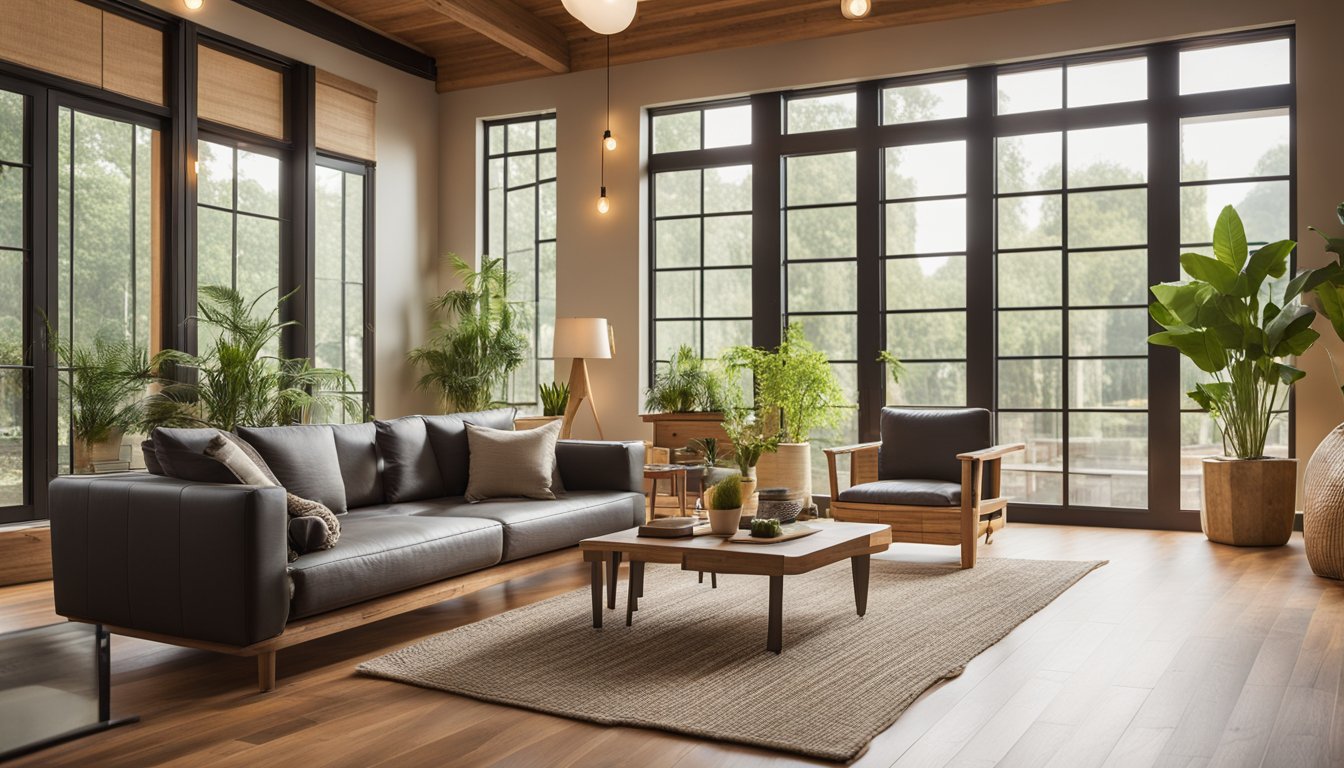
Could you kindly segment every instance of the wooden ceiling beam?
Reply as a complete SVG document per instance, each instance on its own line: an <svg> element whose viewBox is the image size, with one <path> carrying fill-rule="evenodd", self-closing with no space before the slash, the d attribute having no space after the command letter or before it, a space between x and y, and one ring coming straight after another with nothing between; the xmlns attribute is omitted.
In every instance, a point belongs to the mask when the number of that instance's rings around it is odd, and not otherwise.
<svg viewBox="0 0 1344 768"><path fill-rule="evenodd" d="M570 52L568 40L559 28L545 21L509 0L425 0L426 4L434 10L556 73L570 72Z"/></svg>

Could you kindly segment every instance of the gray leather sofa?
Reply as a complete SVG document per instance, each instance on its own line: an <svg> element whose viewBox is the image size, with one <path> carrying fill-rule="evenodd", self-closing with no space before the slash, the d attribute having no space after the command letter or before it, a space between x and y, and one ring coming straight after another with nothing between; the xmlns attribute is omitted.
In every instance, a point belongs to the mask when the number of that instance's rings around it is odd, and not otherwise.
<svg viewBox="0 0 1344 768"><path fill-rule="evenodd" d="M469 460L464 423L512 425L512 409L474 414L406 418L355 425L281 427L238 431L259 452L286 486L301 485L311 494L338 473L345 503L323 500L342 516L339 544L286 562L289 527L284 490L195 481L140 474L60 477L50 484L50 507L56 611L65 617L108 625L118 631L247 655L262 654L290 624L436 582L573 547L582 539L629 528L643 522L642 443L562 441L557 445L557 478L564 488L556 500L500 499L470 505L464 499Z"/></svg>

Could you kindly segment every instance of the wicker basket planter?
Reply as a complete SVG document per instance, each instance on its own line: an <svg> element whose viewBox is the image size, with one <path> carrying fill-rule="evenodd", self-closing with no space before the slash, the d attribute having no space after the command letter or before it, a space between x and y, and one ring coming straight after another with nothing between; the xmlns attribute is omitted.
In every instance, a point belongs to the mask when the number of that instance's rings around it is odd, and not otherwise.
<svg viewBox="0 0 1344 768"><path fill-rule="evenodd" d="M1207 538L1217 543L1239 546L1280 546L1288 542L1292 532L1295 507L1297 463L1295 459L1279 458L1242 459L1208 458L1203 460L1203 502L1201 506L1201 526Z"/></svg>
<svg viewBox="0 0 1344 768"><path fill-rule="evenodd" d="M1344 579L1344 423L1328 434L1315 451L1307 466L1304 485L1303 533L1308 561L1314 573L1325 578Z"/></svg>

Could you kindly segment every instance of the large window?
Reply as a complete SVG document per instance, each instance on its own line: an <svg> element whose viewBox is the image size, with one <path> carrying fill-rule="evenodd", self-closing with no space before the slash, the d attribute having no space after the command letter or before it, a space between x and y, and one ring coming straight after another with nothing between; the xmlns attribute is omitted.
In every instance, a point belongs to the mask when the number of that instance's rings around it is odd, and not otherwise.
<svg viewBox="0 0 1344 768"><path fill-rule="evenodd" d="M364 413L372 412L370 368L366 359L370 330L366 317L367 281L370 272L367 222L369 217L368 169L362 166L323 158L316 169L314 268L314 365L343 370L351 380L351 389L344 393L364 405ZM329 416L334 420L348 421L355 415L339 409Z"/></svg>
<svg viewBox="0 0 1344 768"><path fill-rule="evenodd" d="M1237 205L1253 245L1292 236L1292 31L1267 31L802 92L762 94L743 100L651 111L651 373L681 341L711 358L708 327L718 320L708 296L711 265L703 253L709 170L728 166L758 185L749 209L733 209L752 242L736 263L750 277L756 304L733 318L757 346L774 346L784 322L798 322L830 359L859 408L836 434L813 435L816 444L877 438L880 406L979 406L996 411L999 440L1026 442L1028 450L1005 467L1004 483L1020 518L1190 528L1199 501L1199 458L1223 451L1212 422L1182 395L1200 376L1171 351L1149 347L1148 285L1180 279L1179 252L1208 249L1211 226L1224 204ZM705 143L704 116L731 106L753 130L749 146ZM1289 420L1282 417L1271 434L1271 452L1288 453ZM876 358L886 349L905 364L899 384Z"/></svg>
<svg viewBox="0 0 1344 768"><path fill-rule="evenodd" d="M29 253L25 236L26 178L24 143L26 100L21 94L0 90L0 509L21 507L28 501L25 490L27 389L32 374L26 341L28 309L26 292L27 274L25 267ZM0 517L0 522L9 522L7 515Z"/></svg>
<svg viewBox="0 0 1344 768"><path fill-rule="evenodd" d="M508 297L521 309L523 333L528 340L528 353L523 364L512 373L501 399L520 408L523 413L540 414L539 386L554 380L554 362L551 355L556 309L556 117L552 114L487 123L486 128L486 204L484 214L487 243L485 257L502 258L508 275Z"/></svg>

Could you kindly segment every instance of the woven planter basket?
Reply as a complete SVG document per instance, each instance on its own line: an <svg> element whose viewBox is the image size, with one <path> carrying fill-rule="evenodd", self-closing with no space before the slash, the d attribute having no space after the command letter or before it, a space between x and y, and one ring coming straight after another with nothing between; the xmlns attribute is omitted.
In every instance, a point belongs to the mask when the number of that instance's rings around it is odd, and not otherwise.
<svg viewBox="0 0 1344 768"><path fill-rule="evenodd" d="M1304 486L1305 506L1303 520L1303 532L1307 557L1312 570L1319 576L1334 579L1344 579L1344 423L1328 434L1315 451L1307 467Z"/></svg>

